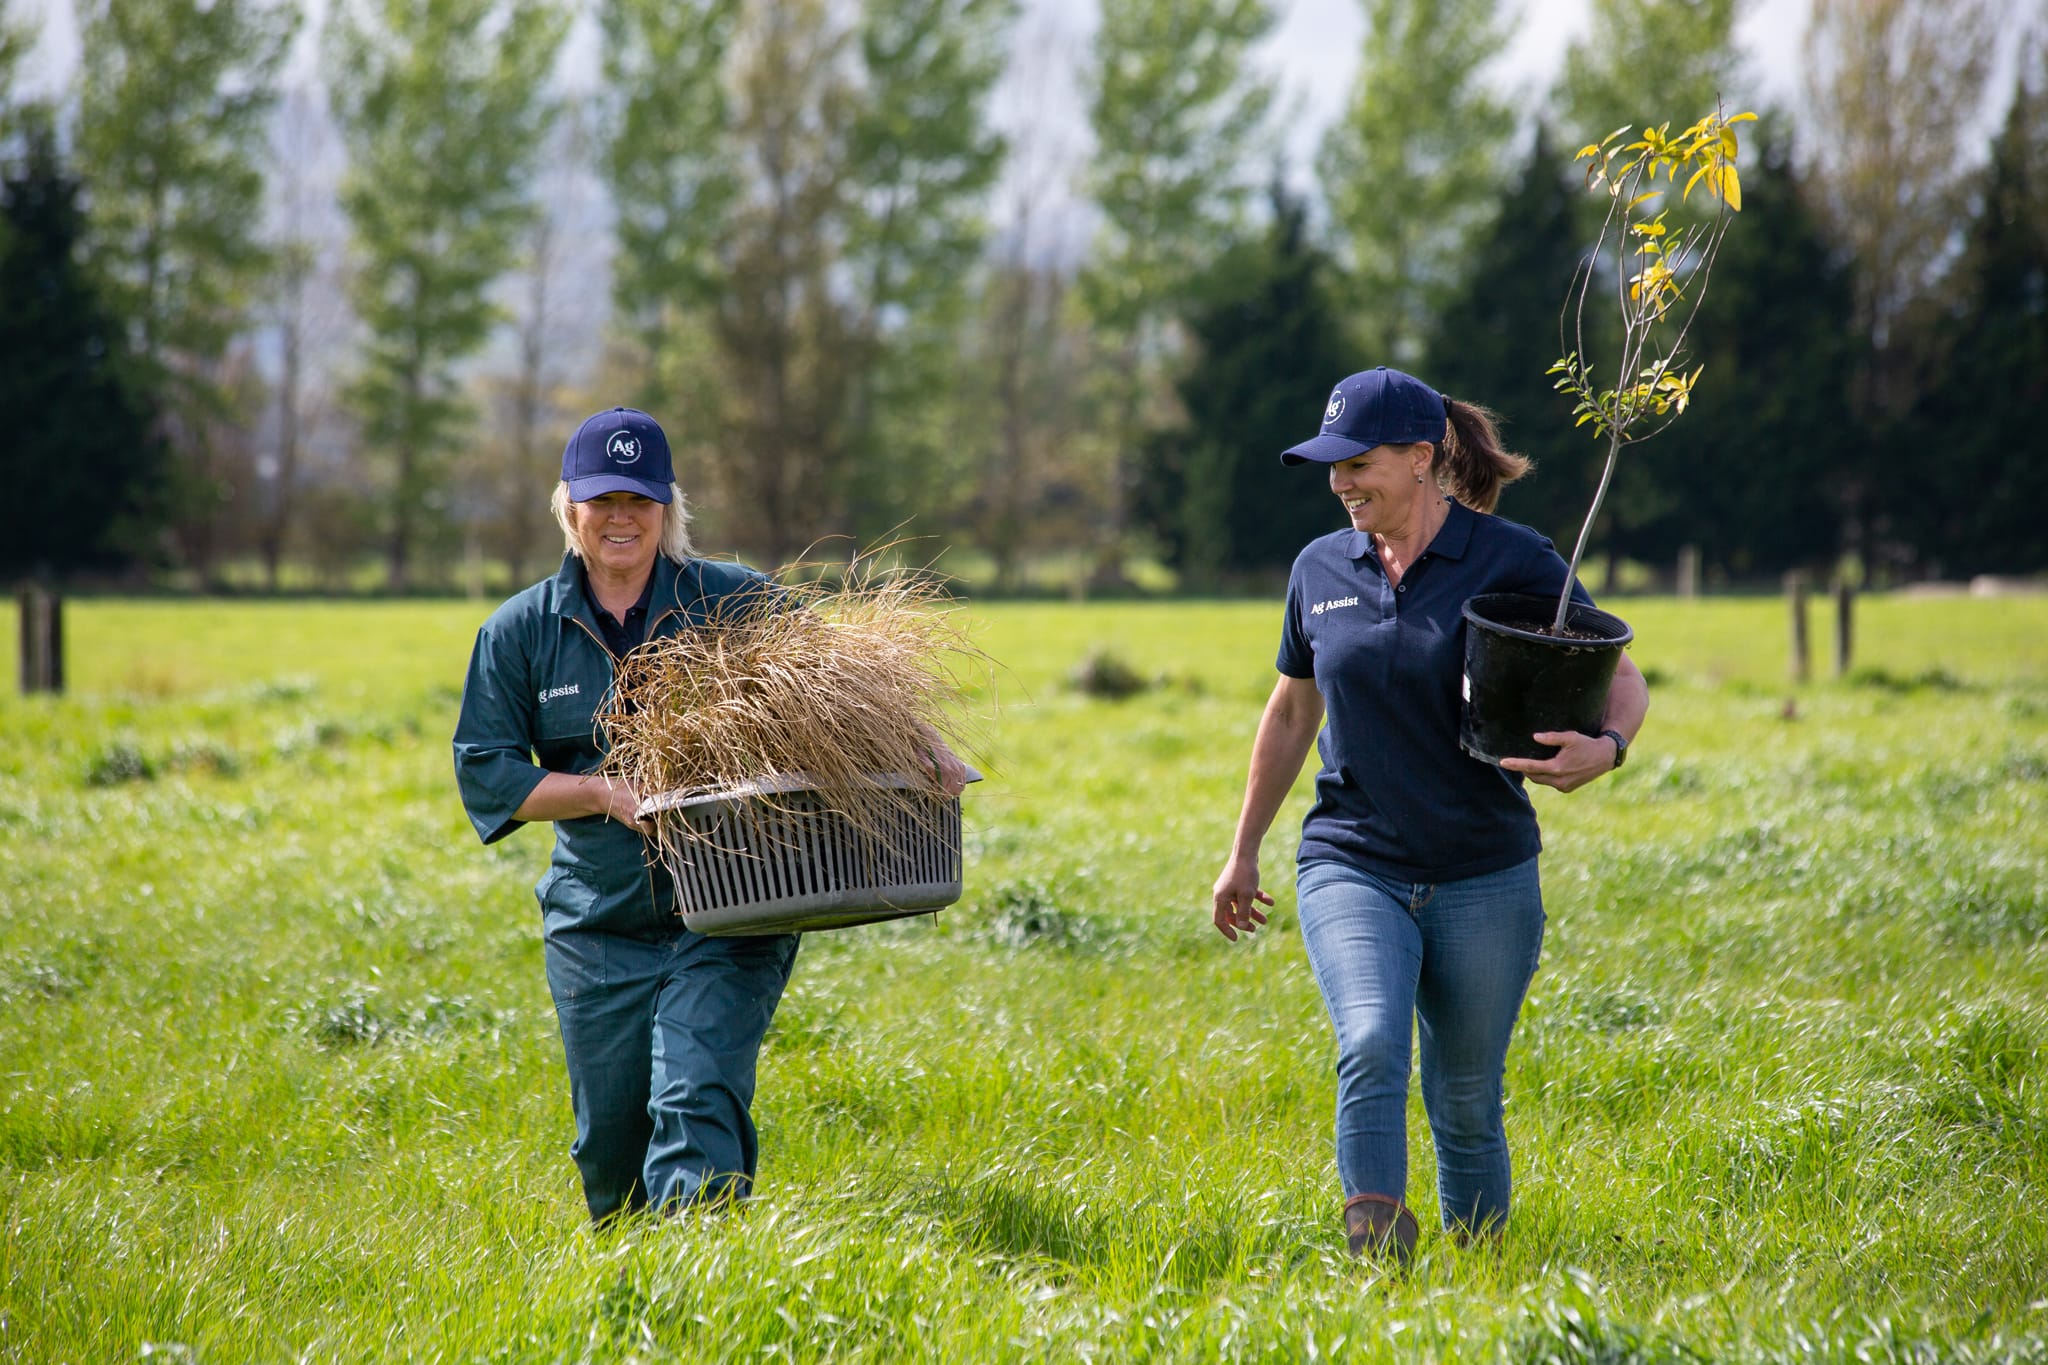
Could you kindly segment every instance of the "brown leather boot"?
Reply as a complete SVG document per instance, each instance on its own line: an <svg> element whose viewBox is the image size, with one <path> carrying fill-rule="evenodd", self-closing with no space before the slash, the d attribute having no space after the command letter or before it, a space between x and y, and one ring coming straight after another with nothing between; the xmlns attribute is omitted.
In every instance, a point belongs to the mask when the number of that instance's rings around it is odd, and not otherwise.
<svg viewBox="0 0 2048 1365"><path fill-rule="evenodd" d="M1419 1233L1418 1221L1400 1200L1388 1196L1370 1193L1357 1195L1346 1201L1344 1211L1348 1250L1355 1256L1388 1256L1404 1266L1412 1260Z"/></svg>

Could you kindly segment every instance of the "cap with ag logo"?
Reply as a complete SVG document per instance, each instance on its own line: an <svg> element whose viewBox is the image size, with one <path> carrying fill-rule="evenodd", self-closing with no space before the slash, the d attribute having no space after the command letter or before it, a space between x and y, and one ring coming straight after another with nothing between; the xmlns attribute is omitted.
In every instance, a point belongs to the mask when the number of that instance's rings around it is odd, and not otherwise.
<svg viewBox="0 0 2048 1365"><path fill-rule="evenodd" d="M665 504L671 501L674 479L669 445L660 425L649 415L637 409L620 407L595 414L583 422L564 448L561 478L568 484L571 501L583 502L613 491L635 493Z"/></svg>
<svg viewBox="0 0 2048 1365"><path fill-rule="evenodd" d="M1310 461L1328 464L1352 458L1383 444L1444 443L1447 423L1446 403L1441 394L1411 375L1382 366L1344 378L1333 390L1324 408L1320 434L1282 452L1281 461L1292 466Z"/></svg>

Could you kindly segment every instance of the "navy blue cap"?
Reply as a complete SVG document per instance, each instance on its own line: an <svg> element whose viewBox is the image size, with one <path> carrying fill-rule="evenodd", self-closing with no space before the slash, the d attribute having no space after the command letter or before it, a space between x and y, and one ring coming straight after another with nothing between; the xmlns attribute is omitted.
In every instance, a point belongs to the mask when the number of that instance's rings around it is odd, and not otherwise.
<svg viewBox="0 0 2048 1365"><path fill-rule="evenodd" d="M1355 457L1383 444L1444 443L1448 415L1443 395L1408 374L1382 366L1344 378L1332 392L1324 412L1320 434L1288 449L1280 457L1283 464L1296 465L1310 461L1327 464Z"/></svg>
<svg viewBox="0 0 2048 1365"><path fill-rule="evenodd" d="M570 500L580 502L617 491L637 493L665 505L671 501L674 480L669 443L659 424L648 414L636 409L620 407L595 414L584 421L564 448L561 478L568 484Z"/></svg>

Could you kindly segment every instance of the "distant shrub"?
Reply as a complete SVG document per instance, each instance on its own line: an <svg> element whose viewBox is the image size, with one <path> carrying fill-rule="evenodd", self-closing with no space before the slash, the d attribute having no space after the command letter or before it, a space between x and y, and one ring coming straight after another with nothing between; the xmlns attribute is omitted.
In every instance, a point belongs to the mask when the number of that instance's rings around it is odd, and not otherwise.
<svg viewBox="0 0 2048 1365"><path fill-rule="evenodd" d="M317 686L317 680L309 676L285 676L254 684L249 691L250 699L258 703L290 703L304 700L313 694Z"/></svg>
<svg viewBox="0 0 2048 1365"><path fill-rule="evenodd" d="M97 787L110 787L130 782L154 780L156 773L155 765L134 745L124 742L116 742L100 750L89 762L85 776L86 785Z"/></svg>
<svg viewBox="0 0 2048 1365"><path fill-rule="evenodd" d="M1867 665L1855 668L1844 678L1847 685L1902 694L1922 690L1950 692L1967 690L1968 684L1944 669L1935 666L1915 675L1895 675L1881 666Z"/></svg>
<svg viewBox="0 0 2048 1365"><path fill-rule="evenodd" d="M342 723L331 718L313 717L279 730L273 742L274 752L281 757L287 757L339 744L347 740L349 736L348 728Z"/></svg>
<svg viewBox="0 0 2048 1365"><path fill-rule="evenodd" d="M330 1003L305 1005L291 1011L291 1020L325 1050L438 1038L463 1028L492 1031L511 1021L515 1012L478 1007L467 997L443 997L429 994L417 1004L408 1005L384 1000L377 985L350 984Z"/></svg>
<svg viewBox="0 0 2048 1365"><path fill-rule="evenodd" d="M1061 904L1052 889L1033 879L1001 885L979 899L976 905L976 933L1005 947L1020 948L1041 945L1076 948L1095 939L1094 925L1082 914Z"/></svg>
<svg viewBox="0 0 2048 1365"><path fill-rule="evenodd" d="M20 961L0 965L0 1000L9 1000L19 997L32 997L48 1000L66 997L76 992L81 984L74 976L49 963L40 961Z"/></svg>
<svg viewBox="0 0 2048 1365"><path fill-rule="evenodd" d="M241 768L239 757L230 749L213 740L184 740L174 747L167 766L180 771L205 771L221 777L233 777L239 775Z"/></svg>
<svg viewBox="0 0 2048 1365"><path fill-rule="evenodd" d="M1068 675L1068 684L1071 689L1088 696L1113 700L1121 700L1147 690L1151 683L1115 653L1105 649L1097 649L1089 653Z"/></svg>

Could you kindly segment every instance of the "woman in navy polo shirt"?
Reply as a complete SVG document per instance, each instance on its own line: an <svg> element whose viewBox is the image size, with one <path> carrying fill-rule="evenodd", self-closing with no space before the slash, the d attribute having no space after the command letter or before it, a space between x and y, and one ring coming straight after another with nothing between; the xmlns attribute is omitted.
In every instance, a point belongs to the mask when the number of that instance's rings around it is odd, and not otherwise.
<svg viewBox="0 0 2048 1365"><path fill-rule="evenodd" d="M1419 1228L1405 1201L1411 1018L1420 1026L1422 1090L1437 1151L1442 1223L1461 1239L1500 1228L1510 1208L1510 1166L1502 1120L1502 1083L1509 1037L1539 957L1545 919L1538 875L1539 831L1523 778L1569 792L1618 767L1648 708L1643 675L1623 656L1599 736L1544 732L1534 738L1560 749L1550 760L1507 759L1497 768L1459 749L1464 601L1487 592L1559 593L1569 569L1547 538L1491 514L1501 488L1527 470L1527 461L1503 450L1485 409L1448 399L1412 376L1382 367L1345 378L1330 395L1319 435L1284 452L1283 464L1321 463L1352 527L1310 542L1292 566L1275 688L1261 718L1231 855L1213 887L1213 923L1229 941L1265 923L1257 853L1318 731L1322 764L1300 845L1297 893L1303 939L1338 1037L1336 1144L1350 1250L1411 1257Z"/></svg>

